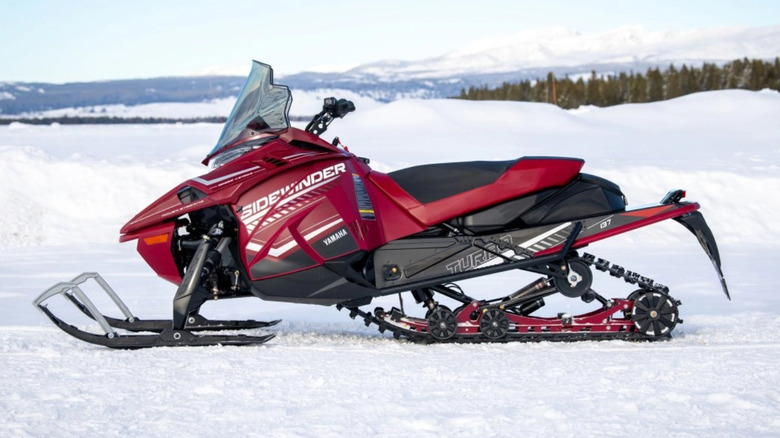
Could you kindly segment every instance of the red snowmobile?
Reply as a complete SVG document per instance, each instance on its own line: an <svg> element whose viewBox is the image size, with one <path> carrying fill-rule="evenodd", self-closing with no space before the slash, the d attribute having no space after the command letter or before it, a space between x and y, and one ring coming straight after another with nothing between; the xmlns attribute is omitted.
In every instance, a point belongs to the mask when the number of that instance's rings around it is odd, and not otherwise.
<svg viewBox="0 0 780 438"><path fill-rule="evenodd" d="M352 154L335 139L332 143L320 138L331 122L355 110L351 101L329 98L304 131L290 126L288 114L292 95L287 87L274 84L271 66L255 62L216 146L202 162L212 169L204 175L181 183L130 220L121 230L120 242L136 240L139 253L158 275L180 286L173 299L173 320L143 320L135 317L98 273L87 273L48 289L34 302L59 328L84 341L115 348L196 345L245 345L265 343L274 335L205 335L198 331L270 327L279 321L214 321L200 316L199 309L209 299L256 297L267 300L334 305L395 336L422 342L489 342L594 339L650 340L667 338L679 322L678 304L664 284L586 253L577 253L590 243L668 219L678 221L695 235L713 263L728 298L716 242L696 203L682 201L684 190L672 190L657 204L627 210L625 197L616 183L580 172L584 162L576 158L526 157L505 161L456 162L417 166L385 174L370 169L369 160ZM541 278L511 293L491 300L472 298L453 282L514 269L537 273ZM105 334L90 333L61 321L42 302L61 293L101 326ZM583 315L533 316L553 293L598 304L598 308ZM400 308L363 310L376 297L407 292L424 308L424 316L409 316ZM87 280L95 280L121 309L125 319L103 316L79 286ZM599 272L624 280L636 289L625 298L605 298L591 288L594 274ZM448 307L438 301L443 298L455 304Z"/></svg>

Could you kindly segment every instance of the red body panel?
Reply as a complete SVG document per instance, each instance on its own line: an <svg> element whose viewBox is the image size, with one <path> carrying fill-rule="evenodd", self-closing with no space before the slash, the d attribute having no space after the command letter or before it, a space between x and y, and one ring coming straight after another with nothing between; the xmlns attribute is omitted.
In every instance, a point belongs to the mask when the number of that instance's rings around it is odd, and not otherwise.
<svg viewBox="0 0 780 438"><path fill-rule="evenodd" d="M148 227L138 234L137 250L144 259L160 277L178 285L181 281L181 277L171 255L171 245L173 241L172 237L174 228L174 222L164 222L157 225ZM161 236L166 236L160 240Z"/></svg>
<svg viewBox="0 0 780 438"><path fill-rule="evenodd" d="M627 218L641 218L633 221L629 221L625 225L614 227L606 227L604 231L584 237L575 240L572 249L576 249L584 247L591 243L662 221L687 214L700 208L698 202L684 205L663 205L637 209L615 214L615 216L623 216ZM562 245L558 245L539 252L535 255L540 256L556 253L561 250Z"/></svg>

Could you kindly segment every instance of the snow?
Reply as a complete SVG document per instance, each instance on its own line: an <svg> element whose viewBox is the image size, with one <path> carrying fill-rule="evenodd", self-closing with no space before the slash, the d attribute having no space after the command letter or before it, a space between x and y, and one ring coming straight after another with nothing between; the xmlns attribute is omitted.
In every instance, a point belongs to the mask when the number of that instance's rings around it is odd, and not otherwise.
<svg viewBox="0 0 780 438"><path fill-rule="evenodd" d="M331 308L247 299L206 304L204 314L216 318L284 319L271 342L259 347L218 347L115 351L82 343L57 330L30 303L43 289L85 271L100 271L138 317L168 318L174 286L156 277L135 252L134 244L116 244L117 231L127 219L180 181L206 172L200 162L222 130L219 125L0 126L0 333L0 427L3 436L271 436L551 436L780 436L780 296L776 277L780 179L780 94L773 92L721 91L696 94L665 102L565 111L546 104L436 100L409 100L365 107L332 125L325 137L339 136L358 155L370 157L375 170L386 171L430 162L484 159L511 159L525 154L585 157L585 171L618 182L633 206L658 201L670 188L687 188L688 199L698 201L720 245L733 302L723 296L709 261L690 233L671 220L590 246L588 251L667 284L683 305L673 341L656 343L599 342L490 345L416 345L391 339ZM468 293L485 298L510 292L537 277L515 272L460 283ZM90 330L100 330L62 300L51 299L51 308L67 321ZM625 296L632 287L603 275L597 275L595 288L611 296ZM549 300L545 312L580 312L588 305L561 297ZM105 312L116 316L108 300L85 288ZM394 296L371 303L388 308L398 303Z"/></svg>

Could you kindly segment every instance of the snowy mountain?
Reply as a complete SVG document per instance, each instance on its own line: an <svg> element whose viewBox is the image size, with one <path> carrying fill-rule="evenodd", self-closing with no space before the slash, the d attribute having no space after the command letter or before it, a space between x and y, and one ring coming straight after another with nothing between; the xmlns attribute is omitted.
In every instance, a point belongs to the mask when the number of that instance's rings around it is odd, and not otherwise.
<svg viewBox="0 0 780 438"><path fill-rule="evenodd" d="M603 66L642 69L650 65L665 65L671 63L699 64L703 62L723 62L744 57L762 59L780 56L780 26L759 28L735 28L680 31L647 31L640 27L624 27L596 34L585 34L562 28L526 31L507 36L482 38L441 56L417 61L382 61L363 65L344 72L351 77L371 77L384 81L396 81L412 79L434 79L528 71L539 69L571 69L575 71L595 69L603 71Z"/></svg>
<svg viewBox="0 0 780 438"><path fill-rule="evenodd" d="M433 98L454 96L468 86L497 85L503 82L542 77L552 70L558 76L589 75L591 71L605 74L623 71L644 71L649 67L708 62L725 62L739 58L771 59L780 56L780 26L759 28L728 28L681 31L648 31L638 27L624 27L596 34L584 34L561 28L524 31L513 35L482 38L440 56L419 60L380 60L339 72L316 71L277 76L277 81L297 90L346 90L371 99L387 102L402 98ZM0 83L0 115L14 115L66 108L72 108L176 102L197 102L234 96L243 82L243 76L212 76L216 73L244 74L246 67L216 66L186 77L62 84Z"/></svg>
<svg viewBox="0 0 780 438"><path fill-rule="evenodd" d="M682 31L647 31L640 27L624 27L596 34L584 34L562 28L525 31L513 35L482 38L441 56L416 61L400 60L386 60L365 64L341 73L302 73L283 77L293 87L305 89L322 86L355 90L382 100L393 100L400 97L443 97L456 95L461 89L473 85L497 85L502 82L542 77L552 70L557 76L587 74L593 71L604 74L626 71L643 71L651 67L678 64L699 65L704 62L721 63L740 58L772 59L780 55L780 26L759 28L725 28Z"/></svg>

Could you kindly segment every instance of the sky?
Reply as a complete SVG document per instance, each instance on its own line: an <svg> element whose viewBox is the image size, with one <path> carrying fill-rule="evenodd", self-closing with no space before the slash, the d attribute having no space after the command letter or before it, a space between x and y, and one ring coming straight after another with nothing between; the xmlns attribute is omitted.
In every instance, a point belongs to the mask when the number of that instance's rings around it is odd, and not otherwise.
<svg viewBox="0 0 780 438"><path fill-rule="evenodd" d="M313 0L251 1L158 0L110 1L0 0L0 81L63 83L67 82L172 76L219 71L242 75L249 71L251 59L256 59L271 64L280 75L310 70L337 71L368 62L391 59L412 60L437 57L482 37L508 35L532 29L563 27L586 34L602 32L626 25L639 25L648 30L680 30L717 27L760 27L780 24L780 3L773 1L638 0L632 1L600 0L579 1L471 0L334 0L326 2Z"/></svg>

